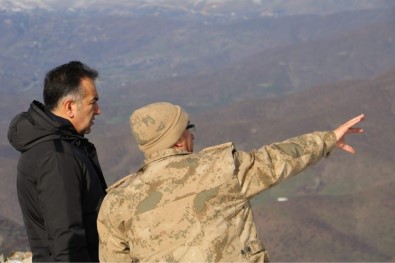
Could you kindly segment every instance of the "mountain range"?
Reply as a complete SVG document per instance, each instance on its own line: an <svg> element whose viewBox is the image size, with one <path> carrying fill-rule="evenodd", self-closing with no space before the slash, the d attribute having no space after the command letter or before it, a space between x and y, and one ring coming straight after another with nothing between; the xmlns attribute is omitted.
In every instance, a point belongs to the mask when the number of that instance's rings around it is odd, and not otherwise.
<svg viewBox="0 0 395 263"><path fill-rule="evenodd" d="M386 8L395 4L390 0L348 0L347 2L340 0L327 0L323 1L309 0L300 0L296 1L282 0L247 0L243 1L235 0L132 0L134 1L120 0L113 1L105 0L70 0L66 2L59 0L0 0L0 10L8 12L24 12L51 11L84 12L88 13L95 12L102 12L120 15L140 14L147 15L167 15L178 16L215 17L220 19L229 17L241 19L247 19L252 17L267 16L271 17L276 16L281 16L311 14L326 14L337 13L347 11L353 11L370 10L380 8Z"/></svg>
<svg viewBox="0 0 395 263"><path fill-rule="evenodd" d="M0 196L0 253L28 249L15 191L15 170L19 154L8 144L6 137L9 122L16 113L26 110L32 99L41 100L43 74L51 67L73 59L80 59L97 68L101 75L98 83L102 113L88 137L96 145L104 173L109 184L137 169L143 158L131 136L128 117L133 110L152 101L164 100L183 105L190 113L191 119L197 126L195 145L198 150L211 145L233 140L238 149L248 151L266 144L315 130L327 130L360 113L366 113L367 119L362 125L366 132L349 139L358 152L354 157L337 151L313 168L259 195L253 201L260 236L269 249L273 261L395 261L395 255L392 248L395 240L393 195L395 157L392 152L395 109L395 38L393 1L268 1L238 1L238 5L228 1L117 1L112 4L106 1L0 1L0 131L0 173L2 177Z"/></svg>

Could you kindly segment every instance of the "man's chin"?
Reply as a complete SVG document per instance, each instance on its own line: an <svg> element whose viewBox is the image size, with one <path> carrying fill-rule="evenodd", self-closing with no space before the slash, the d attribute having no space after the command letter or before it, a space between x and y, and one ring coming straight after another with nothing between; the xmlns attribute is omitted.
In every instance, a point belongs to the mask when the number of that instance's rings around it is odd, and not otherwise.
<svg viewBox="0 0 395 263"><path fill-rule="evenodd" d="M91 132L91 128L87 128L87 129L82 131L81 133L82 135L89 134Z"/></svg>

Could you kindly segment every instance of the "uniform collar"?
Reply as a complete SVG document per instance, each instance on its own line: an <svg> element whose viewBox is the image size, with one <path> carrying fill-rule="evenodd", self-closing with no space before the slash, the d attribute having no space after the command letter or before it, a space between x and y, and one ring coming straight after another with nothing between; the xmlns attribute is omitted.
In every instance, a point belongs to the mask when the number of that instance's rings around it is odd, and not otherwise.
<svg viewBox="0 0 395 263"><path fill-rule="evenodd" d="M185 150L177 148L170 148L168 149L160 150L155 152L150 155L146 156L146 158L144 161L144 165L140 170L144 169L144 168L152 163L166 158L171 156L180 155L187 155L192 153Z"/></svg>

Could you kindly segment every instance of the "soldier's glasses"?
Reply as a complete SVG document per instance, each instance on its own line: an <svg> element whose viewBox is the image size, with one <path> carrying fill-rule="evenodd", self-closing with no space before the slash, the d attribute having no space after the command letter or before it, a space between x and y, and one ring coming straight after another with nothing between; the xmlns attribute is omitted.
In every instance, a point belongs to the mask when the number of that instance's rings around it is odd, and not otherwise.
<svg viewBox="0 0 395 263"><path fill-rule="evenodd" d="M188 127L187 125L186 130L190 130L194 132L195 130L196 132L196 129L195 124L188 124Z"/></svg>

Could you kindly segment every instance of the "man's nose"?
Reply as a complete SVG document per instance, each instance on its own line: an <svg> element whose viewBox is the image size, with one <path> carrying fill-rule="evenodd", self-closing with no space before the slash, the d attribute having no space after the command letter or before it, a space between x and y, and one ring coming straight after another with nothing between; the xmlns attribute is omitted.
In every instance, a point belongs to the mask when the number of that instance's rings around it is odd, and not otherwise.
<svg viewBox="0 0 395 263"><path fill-rule="evenodd" d="M100 115L101 113L101 108L98 104L95 109L95 113L96 115Z"/></svg>

